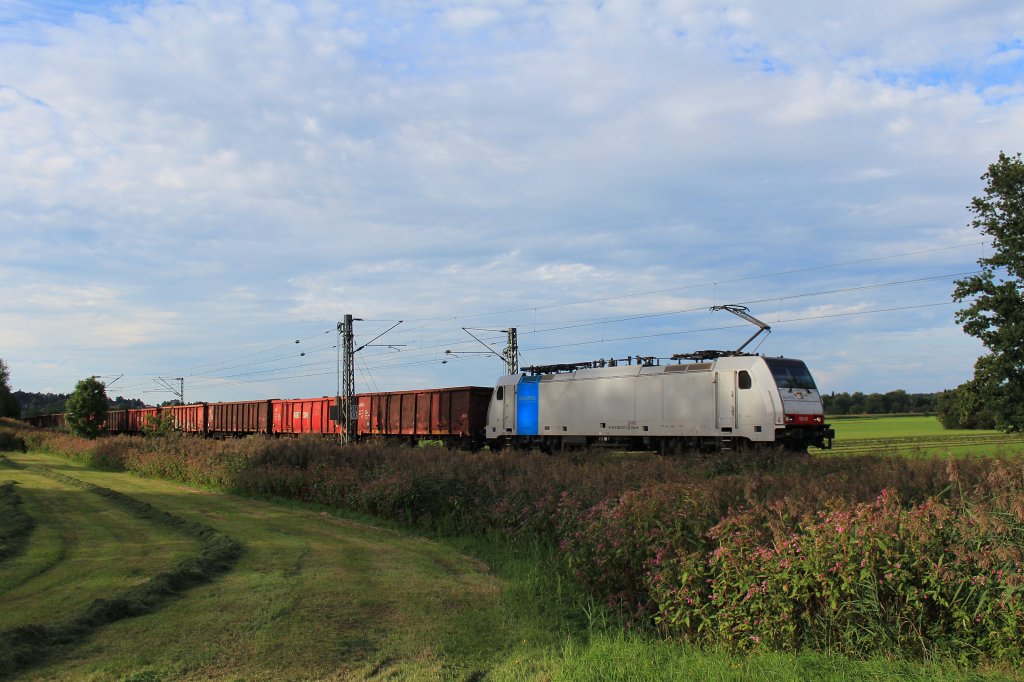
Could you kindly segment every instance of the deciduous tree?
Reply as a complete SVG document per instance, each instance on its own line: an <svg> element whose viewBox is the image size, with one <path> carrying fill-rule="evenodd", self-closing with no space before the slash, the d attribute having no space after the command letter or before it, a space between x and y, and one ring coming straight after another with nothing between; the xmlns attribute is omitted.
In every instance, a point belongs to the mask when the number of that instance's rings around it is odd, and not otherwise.
<svg viewBox="0 0 1024 682"><path fill-rule="evenodd" d="M79 381L74 391L68 400L66 405L65 420L70 430L77 435L93 438L101 432L107 415L107 397L105 393L105 385L94 377Z"/></svg>
<svg viewBox="0 0 1024 682"><path fill-rule="evenodd" d="M7 417L18 418L20 415L20 407L10 388L9 382L10 378L10 372L5 362L0 358L0 417Z"/></svg>
<svg viewBox="0 0 1024 682"><path fill-rule="evenodd" d="M980 272L957 281L953 296L954 300L967 303L966 307L957 312L956 317L967 333L980 339L989 351L975 362L974 380L957 389L974 391L973 399L989 408L994 416L998 427L1010 431L1024 431L1024 287L1024 164L1020 153L1010 157L1001 152L998 159L981 178L986 181L984 195L974 198L968 207L974 215L971 225L992 239L993 255L979 259Z"/></svg>

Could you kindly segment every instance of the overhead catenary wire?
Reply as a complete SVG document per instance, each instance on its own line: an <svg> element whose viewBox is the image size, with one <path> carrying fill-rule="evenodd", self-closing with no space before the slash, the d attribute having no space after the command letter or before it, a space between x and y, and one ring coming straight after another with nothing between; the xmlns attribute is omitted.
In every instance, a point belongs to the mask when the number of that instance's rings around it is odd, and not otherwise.
<svg viewBox="0 0 1024 682"><path fill-rule="evenodd" d="M532 305L504 310L413 319L406 322L436 322L464 320L482 317L528 312L534 314L534 329L522 329L520 333L544 331L536 328L536 311L549 310L695 289L710 286L716 287L720 284L734 283L836 268L927 254L986 244L982 239L953 245L851 260L780 271L658 289L623 293L618 295L559 303ZM198 376L228 369L220 366L291 346L294 342L276 345L217 362L204 363L187 368L158 373L162 375L179 375ZM643 314L619 319L640 319L696 311L692 309L684 311L674 311ZM972 273L958 273L906 281L904 282L925 281ZM849 291L894 285L899 283L888 283L880 285L868 285L843 289ZM301 339L305 341L327 334L334 333L335 329L331 328ZM741 304L750 305L769 300L778 300L778 295L767 299L747 301ZM367 322L393 323L397 320L366 318ZM442 341L433 347L455 344L455 339L451 341ZM587 320L577 323L581 326L586 326ZM419 325L421 335L426 325ZM244 364L229 368L242 368ZM205 368L212 368L202 372L197 371ZM574 328L570 324L563 329Z"/></svg>
<svg viewBox="0 0 1024 682"><path fill-rule="evenodd" d="M977 271L944 274L936 276L862 285L837 289L808 292L737 302L743 305L749 305L769 301L773 302L839 293L843 293L911 284L972 274ZM588 321L557 327L542 328L535 331L526 330L520 333L524 335L546 333L635 320L705 311L705 306L616 318L602 318L595 322ZM227 379L260 374L270 374L295 367L286 367L220 376L215 378ZM599 341L589 341L580 343L588 344L647 338L670 335L678 332L666 332L652 336L641 335L616 339L603 338ZM404 352L404 356L409 359L429 350L438 349L444 345L459 345L449 342ZM545 350L563 347L569 347L576 344L557 344L523 349L527 351ZM376 353L363 360L363 367L368 370L372 367L377 368L381 367L372 365L371 360L390 353ZM712 331L731 328L743 325L728 325L706 329ZM501 335L492 337L481 337L493 342L501 341ZM312 366L329 364L325 361ZM411 366L404 361L400 366ZM422 364L431 364L435 361L428 361ZM333 349L334 345L322 347ZM396 365L385 365L383 367L392 367Z"/></svg>
<svg viewBox="0 0 1024 682"><path fill-rule="evenodd" d="M730 329L743 328L745 324L731 324L719 326L628 336L606 339L598 339L527 348L522 349L528 352L596 345L604 343L611 343L696 334ZM875 314L955 305L953 301L931 303L866 310L803 316L778 320L776 325L841 317L851 317ZM270 377L257 380L225 380L197 386L198 389L215 387L234 384L262 383L268 380L281 381L304 378L335 375L333 371ZM415 367L439 364L442 360L434 359L373 366L375 371L408 367ZM449 362L470 361L482 359L481 357L468 356L449 360Z"/></svg>
<svg viewBox="0 0 1024 682"><path fill-rule="evenodd" d="M714 286L717 301L719 284L733 283L889 260L963 248L986 243L980 240L953 245L839 262L674 287L669 287L566 302L535 305L484 312L420 318L410 322L421 322L415 328L419 341L403 353L401 362L395 363L391 353L369 351L361 361L363 371L434 364L440 361L434 355L441 349L473 343L455 338L440 338L424 343L424 330L438 325L428 322L446 322L490 316L529 313L533 323L519 320L520 335L552 333L601 325L604 329L611 325L703 311L707 306L696 306L682 309L552 322L536 322L537 312L638 297L656 295ZM207 378L216 385L224 385L225 381L261 376L257 381L272 381L309 376L305 373L288 374L299 368L293 365L267 368L259 373L239 372L220 377L225 371L244 370L287 360L295 356L291 353L280 354L270 358L258 358L263 354L294 346L295 341L268 347L216 362L202 363L183 370L162 373L189 377L196 388L204 388ZM977 270L888 282L875 282L854 286L733 301L743 305L756 305L767 302L778 302L780 314L783 301L814 296L831 295L889 287L911 285L974 274ZM521 349L526 352L664 336L676 333L692 333L685 331L604 338L600 341L588 340L574 343L550 344ZM305 350L308 358L321 352L336 350L336 344L321 344ZM140 377L135 385L123 380L119 389L122 393L142 386L149 378ZM336 332L334 327L299 339L305 341ZM392 323L390 319L367 318L367 322ZM304 367L326 366L326 362L305 363ZM500 336L482 338L495 342L500 341ZM930 305L895 308L907 310ZM824 317L840 317L844 314L832 314ZM328 375L333 372L325 372L314 376ZM710 331L729 327L715 327ZM817 317L800 319L825 319ZM274 373L286 373L279 377Z"/></svg>
<svg viewBox="0 0 1024 682"><path fill-rule="evenodd" d="M624 293L616 295L562 303L544 304L497 311L441 317L410 319L405 321L412 323L419 322L464 320L473 318L559 308L605 302L629 298L681 291L711 286L716 287L721 284L727 284L849 266L958 249L965 247L988 244L983 239L948 246L846 261L741 277L709 281L659 289Z"/></svg>
<svg viewBox="0 0 1024 682"><path fill-rule="evenodd" d="M974 274L978 271L967 271L934 276L868 284L850 287L792 294L759 299L739 300L737 304L750 306L760 303L791 300L840 293L846 293L926 282ZM706 311L707 307L702 305L683 309L614 317L607 317L578 321L571 324L520 331L520 335L540 334L610 324ZM460 345L472 345L471 341L452 339L430 345L403 351L405 358L414 357L428 351L432 351ZM480 337L491 342L498 342L504 339L503 335ZM370 353L370 358L394 354L386 352ZM321 347L332 350L337 346L331 345ZM241 368L248 365L241 365L225 369ZM498 330L485 329L480 331L491 331L497 333ZM363 358L364 366L368 367L367 360ZM260 361L252 365L261 364L266 361ZM285 359L293 356L281 356Z"/></svg>

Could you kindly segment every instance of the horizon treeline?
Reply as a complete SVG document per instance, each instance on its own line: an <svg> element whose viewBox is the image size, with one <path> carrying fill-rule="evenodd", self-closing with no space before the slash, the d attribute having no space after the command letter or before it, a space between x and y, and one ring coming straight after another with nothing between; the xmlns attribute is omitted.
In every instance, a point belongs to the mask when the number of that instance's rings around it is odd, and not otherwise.
<svg viewBox="0 0 1024 682"><path fill-rule="evenodd" d="M19 391L12 392L20 407L20 414L22 418L40 415L63 413L65 409L65 404L71 394L38 393ZM120 395L115 398L108 398L108 410L114 410L133 409L142 408L147 406L142 400L125 398Z"/></svg>
<svg viewBox="0 0 1024 682"><path fill-rule="evenodd" d="M841 392L840 393L821 394L825 415L890 414L935 414L937 410L939 393L909 393L901 389L883 393Z"/></svg>

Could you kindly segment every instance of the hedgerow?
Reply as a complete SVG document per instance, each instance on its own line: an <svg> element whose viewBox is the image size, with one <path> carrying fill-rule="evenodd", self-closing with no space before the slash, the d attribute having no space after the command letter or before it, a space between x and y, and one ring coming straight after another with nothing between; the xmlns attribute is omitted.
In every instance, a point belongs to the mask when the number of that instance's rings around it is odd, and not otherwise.
<svg viewBox="0 0 1024 682"><path fill-rule="evenodd" d="M1017 660L1021 657L1022 585L1021 543L1024 527L983 504L945 503L932 499L906 508L896 493L886 488L874 502L855 504L801 516L795 523L765 523L756 511L731 513L707 532L716 545L710 552L659 553L651 562L646 584L656 608L655 621L665 634L697 641L723 641L742 648L767 647L776 649L821 648L855 655L899 653L919 658L938 652L969 661L983 654L988 658Z"/></svg>

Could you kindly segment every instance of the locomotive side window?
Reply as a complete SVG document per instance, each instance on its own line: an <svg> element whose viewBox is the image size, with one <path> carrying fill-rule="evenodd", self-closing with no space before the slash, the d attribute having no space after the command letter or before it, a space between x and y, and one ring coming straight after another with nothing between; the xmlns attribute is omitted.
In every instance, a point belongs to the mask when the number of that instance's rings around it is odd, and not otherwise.
<svg viewBox="0 0 1024 682"><path fill-rule="evenodd" d="M499 386L496 391L496 400L501 401L503 400L504 388L503 386Z"/></svg>
<svg viewBox="0 0 1024 682"><path fill-rule="evenodd" d="M765 358L779 389L806 389L815 390L816 386L806 366L802 361L778 358Z"/></svg>
<svg viewBox="0 0 1024 682"><path fill-rule="evenodd" d="M738 374L738 385L739 389L750 389L752 386L752 382L750 374L745 370L741 370Z"/></svg>

